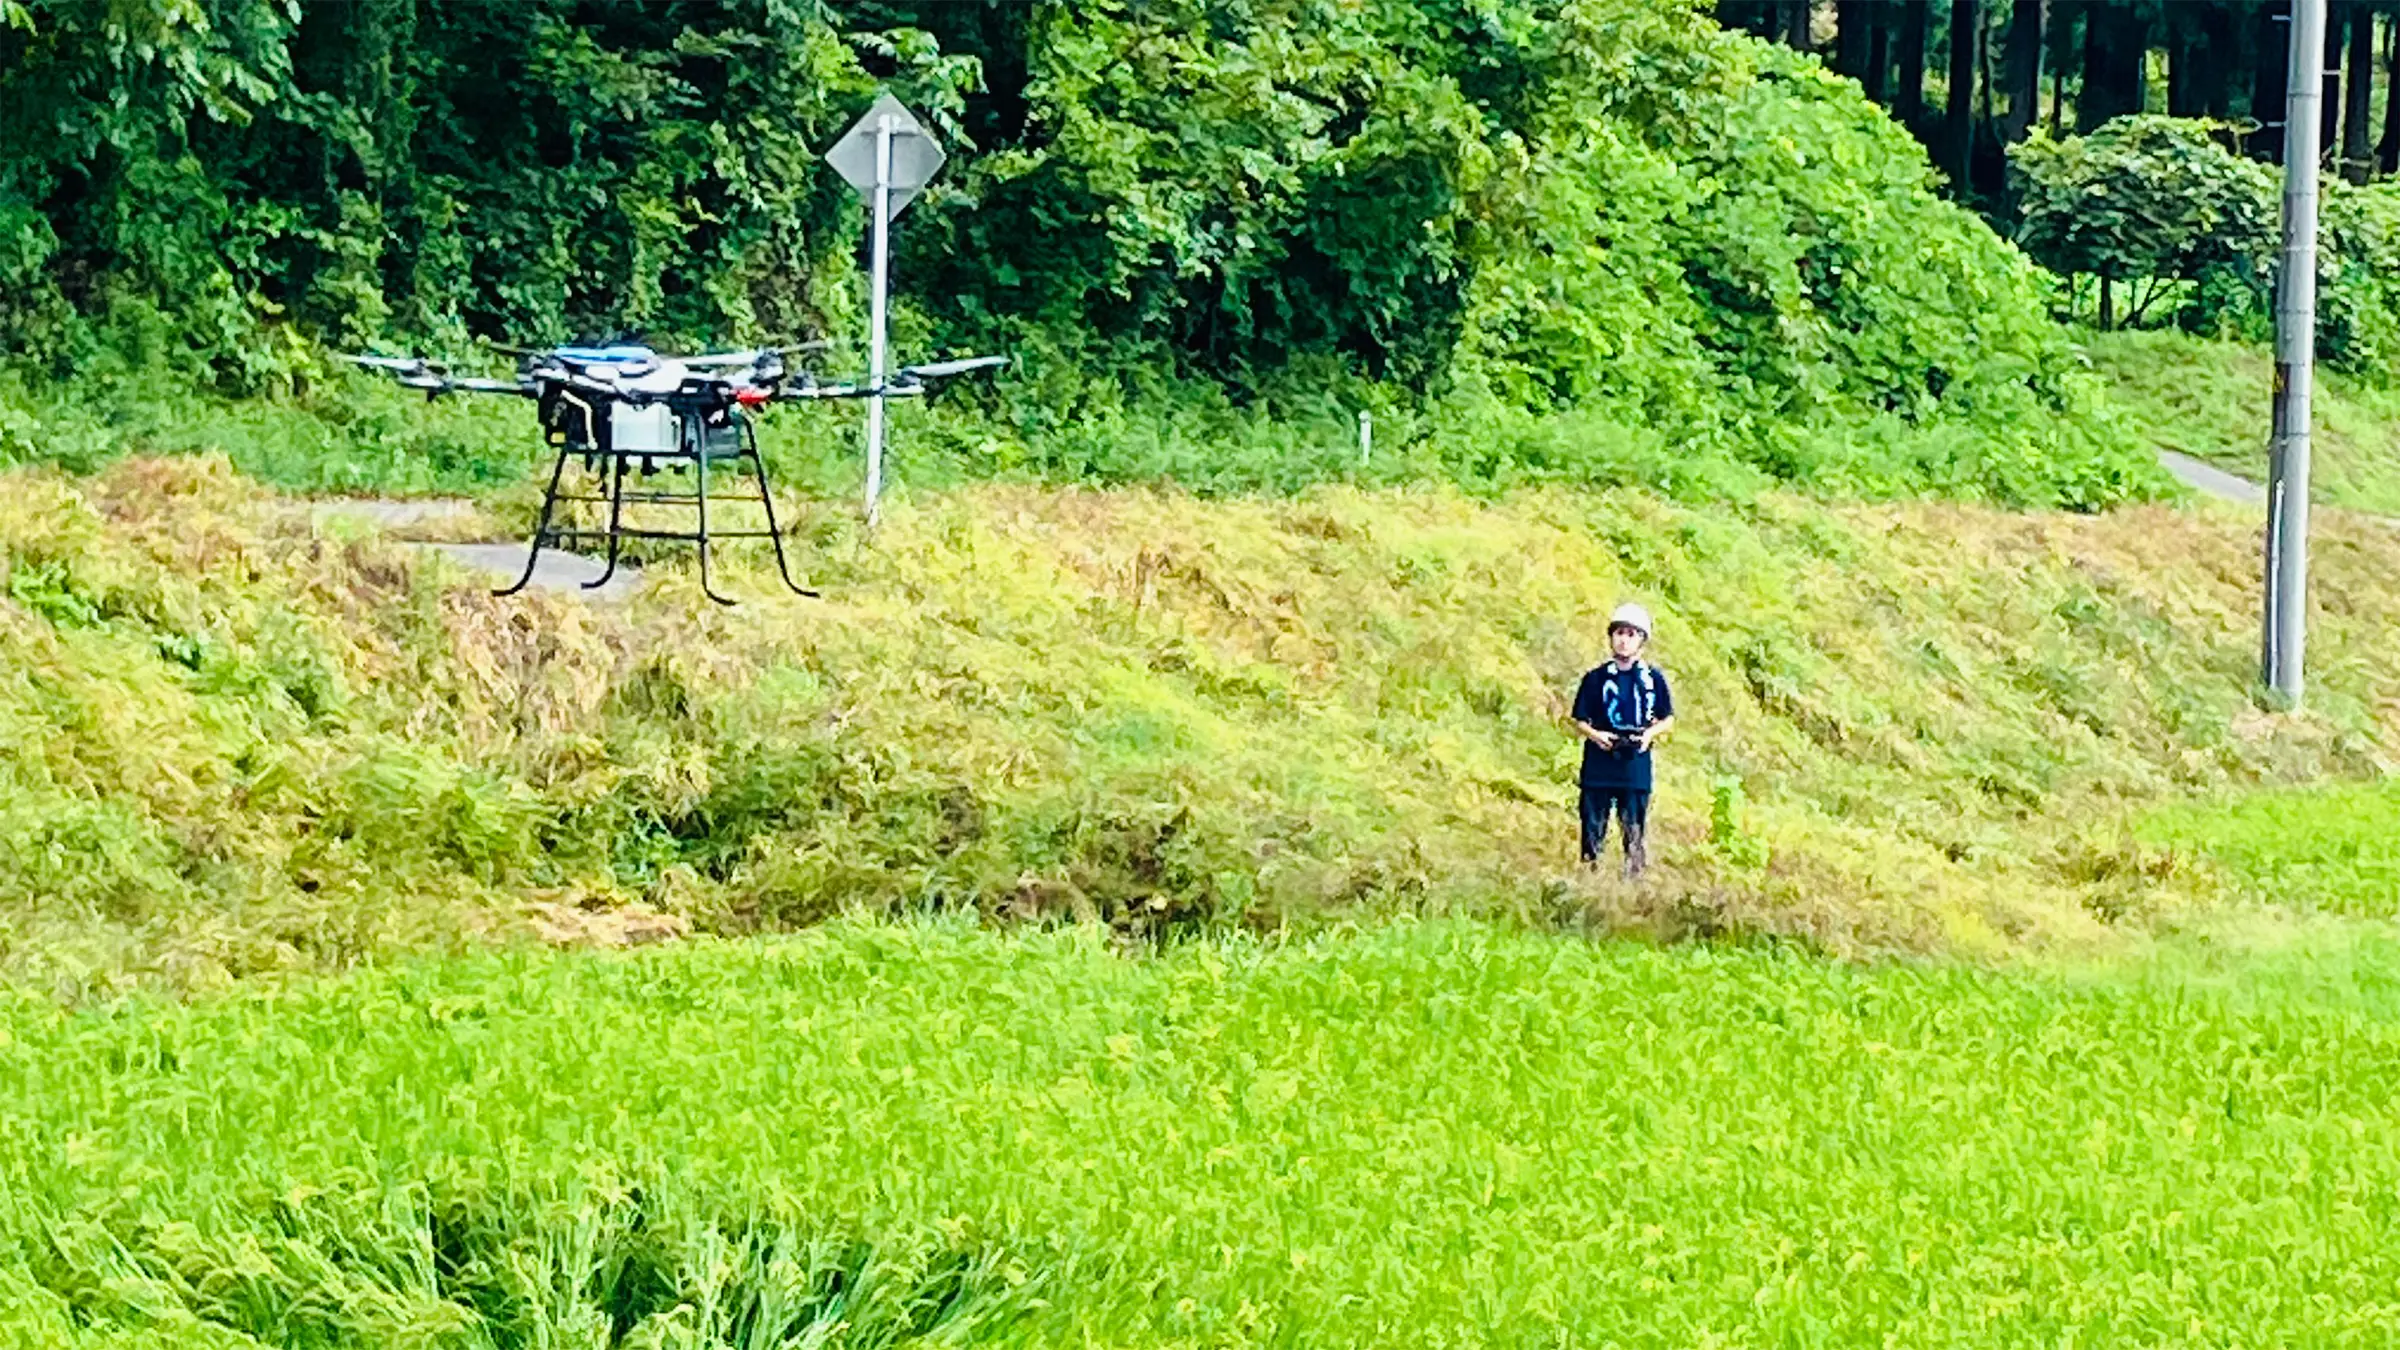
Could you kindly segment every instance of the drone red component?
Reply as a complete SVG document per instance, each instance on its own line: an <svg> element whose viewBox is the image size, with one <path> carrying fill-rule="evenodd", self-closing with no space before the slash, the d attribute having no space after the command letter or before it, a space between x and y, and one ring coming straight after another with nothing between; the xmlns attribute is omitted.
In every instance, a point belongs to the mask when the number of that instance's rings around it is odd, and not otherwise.
<svg viewBox="0 0 2400 1350"><path fill-rule="evenodd" d="M745 387L736 391L734 395L735 401L745 407L756 407L768 403L772 397L771 392L764 389Z"/></svg>

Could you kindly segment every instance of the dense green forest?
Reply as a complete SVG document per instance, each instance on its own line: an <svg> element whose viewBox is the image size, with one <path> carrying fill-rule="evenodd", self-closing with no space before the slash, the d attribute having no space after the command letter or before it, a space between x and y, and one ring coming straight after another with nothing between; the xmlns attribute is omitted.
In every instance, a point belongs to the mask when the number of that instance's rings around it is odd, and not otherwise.
<svg viewBox="0 0 2400 1350"><path fill-rule="evenodd" d="M2020 0L2007 6L1971 0L1854 0L1813 4L1726 0L1716 8L1721 20L1818 55L1923 141L1951 195L1973 203L2039 262L2069 281L2060 310L2097 327L2164 326L2263 340L2269 328L2289 66L2289 0ZM2325 169L2322 351L2327 358L2383 382L2400 354L2400 195L2382 183L2400 169L2400 83L2389 78L2400 19L2388 2L2333 0L2323 53L2322 148Z"/></svg>
<svg viewBox="0 0 2400 1350"><path fill-rule="evenodd" d="M816 156L883 85L931 115L956 150L948 176L901 223L902 340L916 350L1001 346L1020 358L1007 383L933 430L999 465L1054 478L1170 478L1206 488L1285 487L1347 471L1353 412L1376 411L1403 463L1463 483L1647 481L1717 490L1760 475L1873 494L1916 490L2092 506L2152 489L2147 463L2110 424L2050 310L2055 284L1966 209L1942 201L1922 149L1844 79L1680 2L1561 0L1540 4L1156 0L1102 5L471 2L412 0L310 6L235 0L101 5L12 3L0 33L0 109L24 134L0 152L0 312L17 370L1 445L13 459L49 458L87 422L134 431L160 384L194 380L223 395L302 397L326 377L317 344L519 342L629 331L677 342L856 333L862 210ZM152 415L163 436L192 418Z"/></svg>
<svg viewBox="0 0 2400 1350"><path fill-rule="evenodd" d="M2148 112L2242 123L2230 138L2246 153L2269 163L2280 159L2289 77L2289 0L1871 0L1721 0L1716 9L1723 21L1823 57L1932 147L1951 182L1982 196L2001 199L2011 190L2007 150L2038 130L2088 132L2119 116ZM2400 91L2385 77L2393 50L2396 7L2386 0L2331 0L2325 37L2321 143L2329 160L2354 182L2400 172Z"/></svg>
<svg viewBox="0 0 2400 1350"><path fill-rule="evenodd" d="M467 485L519 472L458 420L403 418L327 365L326 350L638 335L673 344L857 335L864 210L818 156L881 87L921 108L953 148L952 168L900 224L900 340L909 351L1007 350L1017 365L918 423L917 482L1012 474L1256 491L1338 478L1437 478L1481 489L1544 480L1718 495L1777 480L1867 496L1928 492L2086 508L2151 492L2157 481L2060 320L2262 336L2272 288L2283 18L2272 4L1693 3L1689 0L1131 0L1075 6L994 0L598 4L562 1L5 0L0 17L0 229L0 459L88 466L125 452L222 444L193 400L294 412L293 451L249 463L290 487ZM2369 380L2400 359L2400 193L2373 181L2396 152L2385 8L2344 3L2332 24L2328 156L2345 170L2326 200L2325 354ZM1362 410L1378 418L1384 458L1361 464L1351 427ZM787 461L806 453L831 424L776 437Z"/></svg>

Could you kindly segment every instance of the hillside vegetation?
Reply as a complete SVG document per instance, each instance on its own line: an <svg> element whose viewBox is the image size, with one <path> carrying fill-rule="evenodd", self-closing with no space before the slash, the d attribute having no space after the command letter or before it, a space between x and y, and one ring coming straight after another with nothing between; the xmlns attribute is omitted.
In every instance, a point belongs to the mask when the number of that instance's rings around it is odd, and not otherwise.
<svg viewBox="0 0 2400 1350"><path fill-rule="evenodd" d="M932 476L1174 482L1193 491L1290 490L1349 474L1354 414L1373 410L1408 474L1478 489L1547 481L1721 493L1767 478L1867 496L1930 494L2085 508L2155 492L2161 480L2105 409L2047 308L2052 281L1966 209L1941 200L1917 142L1822 67L1663 0L1545 0L1541 3L964 4L871 0L828 6L413 2L290 7L268 0L120 7L24 0L0 24L0 99L34 123L78 129L0 148L0 314L14 353L0 391L0 457L66 463L189 445L197 435L296 486L465 486L507 476L508 455L434 429L414 457L391 454L394 424L328 375L323 346L531 341L631 330L690 344L860 333L862 208L817 156L885 85L926 111L955 152L951 169L901 225L899 342L912 355L1003 349L1019 358L1001 388L946 407L925 435ZM188 408L190 387L270 400L288 415Z"/></svg>
<svg viewBox="0 0 2400 1350"><path fill-rule="evenodd" d="M2240 522L2151 508L2102 516L2018 516L1953 506L1832 507L1778 496L1701 512L1638 493L1592 498L1530 492L1483 504L1447 492L1328 490L1282 502L988 488L905 505L869 547L836 511L805 520L802 565L829 600L773 599L763 572L736 573L754 602L718 612L675 569L624 611L531 595L503 602L375 539L332 538L210 460L136 462L87 483L21 472L1 491L1 779L0 966L71 992L143 977L188 985L271 968L317 968L519 928L530 902L553 927L632 904L721 933L807 924L849 907L1103 918L1129 934L1256 926L1399 908L1690 932L1777 932L1836 949L1999 950L2093 937L2106 922L2171 913L2211 885L2189 855L2137 844L2127 812L2181 794L2382 765L2400 708L2389 644L2400 549L2383 529L2330 522L2320 546L2312 712L2294 722L2249 712L2256 541ZM1602 616L1623 594L1645 595L1663 616L1659 649L1693 718L1666 756L1661 878L1637 892L1570 884L1568 688L1600 648Z"/></svg>

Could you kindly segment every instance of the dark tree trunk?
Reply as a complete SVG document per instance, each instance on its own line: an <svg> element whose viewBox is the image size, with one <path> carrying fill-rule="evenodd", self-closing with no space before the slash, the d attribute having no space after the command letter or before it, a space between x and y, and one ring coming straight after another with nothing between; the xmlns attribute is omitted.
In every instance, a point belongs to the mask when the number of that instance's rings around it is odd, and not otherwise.
<svg viewBox="0 0 2400 1350"><path fill-rule="evenodd" d="M1865 92L1871 101L1881 104L1887 103L1891 62L1891 43L1890 4L1876 3L1868 6L1870 21L1869 63L1864 85Z"/></svg>
<svg viewBox="0 0 2400 1350"><path fill-rule="evenodd" d="M2389 26L2386 49L2387 86L2382 137L2378 147L2378 167L2383 174L2389 175L2400 171L2400 18L2395 18Z"/></svg>
<svg viewBox="0 0 2400 1350"><path fill-rule="evenodd" d="M1877 0L1835 0L1836 33L1834 66L1838 74L1864 83L1869 63L1871 12Z"/></svg>
<svg viewBox="0 0 2400 1350"><path fill-rule="evenodd" d="M2342 106L2342 77L2344 21L2350 11L2348 4L2329 4L2324 39L2320 112L2320 158L2336 158L2341 144L2339 137Z"/></svg>
<svg viewBox="0 0 2400 1350"><path fill-rule="evenodd" d="M1970 168L1971 182L1979 196L1996 201L2006 209L2008 185L2005 145L2000 136L2000 118L1995 106L1996 92L2000 86L1988 25L1978 42L1977 91L1978 116Z"/></svg>
<svg viewBox="0 0 2400 1350"><path fill-rule="evenodd" d="M1953 190L1962 197L1972 190L1971 172L1975 139L1974 95L1981 52L1982 24L1981 0L1952 0L1950 12L1948 100L1941 165L1950 174Z"/></svg>
<svg viewBox="0 0 2400 1350"><path fill-rule="evenodd" d="M1813 49L1812 23L1813 19L1813 0L1782 0L1783 40L1795 50L1806 52Z"/></svg>
<svg viewBox="0 0 2400 1350"><path fill-rule="evenodd" d="M2374 142L2371 125L2374 70L2376 62L2375 41L2375 15L2363 4L2353 3L2350 8L2349 58L2345 94L2342 149L2345 173L2354 182L2364 182L2371 171Z"/></svg>
<svg viewBox="0 0 2400 1350"><path fill-rule="evenodd" d="M1897 73L1891 106L1894 117L1921 138L1926 138L1924 92L1927 57L1930 0L1901 0L1900 29L1898 37Z"/></svg>
<svg viewBox="0 0 2400 1350"><path fill-rule="evenodd" d="M2223 120L2230 115L2231 73L2238 59L2231 12L2221 0L2208 0L2199 10L2200 58L2194 71L2193 82L2198 88L2197 99L2203 115Z"/></svg>
<svg viewBox="0 0 2400 1350"><path fill-rule="evenodd" d="M2078 129L2087 132L2115 117L2140 112L2143 106L2143 77L2148 45L2147 17L2129 3L2097 3L2087 7L2084 82L2078 105Z"/></svg>
<svg viewBox="0 0 2400 1350"><path fill-rule="evenodd" d="M2289 59L2289 0L2272 0L2256 12L2256 61L2252 71L2252 116L2261 126L2251 138L2249 147L2252 155L2270 162L2281 162L2284 139Z"/></svg>
<svg viewBox="0 0 2400 1350"><path fill-rule="evenodd" d="M2047 9L2044 63L2050 72L2050 92L2047 129L2053 138L2060 136L2065 122L2069 73L2077 68L2081 51L2078 36L2082 26L2084 5L2081 0L2053 0Z"/></svg>
<svg viewBox="0 0 2400 1350"><path fill-rule="evenodd" d="M2007 111L2000 136L2004 143L2014 145L2027 137L2039 113L2044 0L2014 0L2005 47L2004 78L2008 99Z"/></svg>
<svg viewBox="0 0 2400 1350"><path fill-rule="evenodd" d="M2105 106L2104 91L2106 85L2103 23L2098 4L2086 4L2083 15L2082 68L2076 96L2076 127L2079 134L2089 133L2106 119L2099 111Z"/></svg>
<svg viewBox="0 0 2400 1350"><path fill-rule="evenodd" d="M2168 54L2168 114L2177 118L2194 117L2202 114L2197 68L2205 58L2201 37L2187 20L2188 16L2171 11L2166 15L2167 29L2165 38Z"/></svg>

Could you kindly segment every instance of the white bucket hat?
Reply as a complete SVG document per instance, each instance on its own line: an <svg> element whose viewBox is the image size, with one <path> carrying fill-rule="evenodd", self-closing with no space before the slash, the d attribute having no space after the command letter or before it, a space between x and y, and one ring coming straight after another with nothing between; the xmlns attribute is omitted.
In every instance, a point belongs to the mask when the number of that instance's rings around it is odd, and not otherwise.
<svg viewBox="0 0 2400 1350"><path fill-rule="evenodd" d="M1627 603L1617 607L1611 615L1609 626L1611 631L1622 626L1630 626L1647 638L1652 634L1652 621L1648 610L1639 604Z"/></svg>

